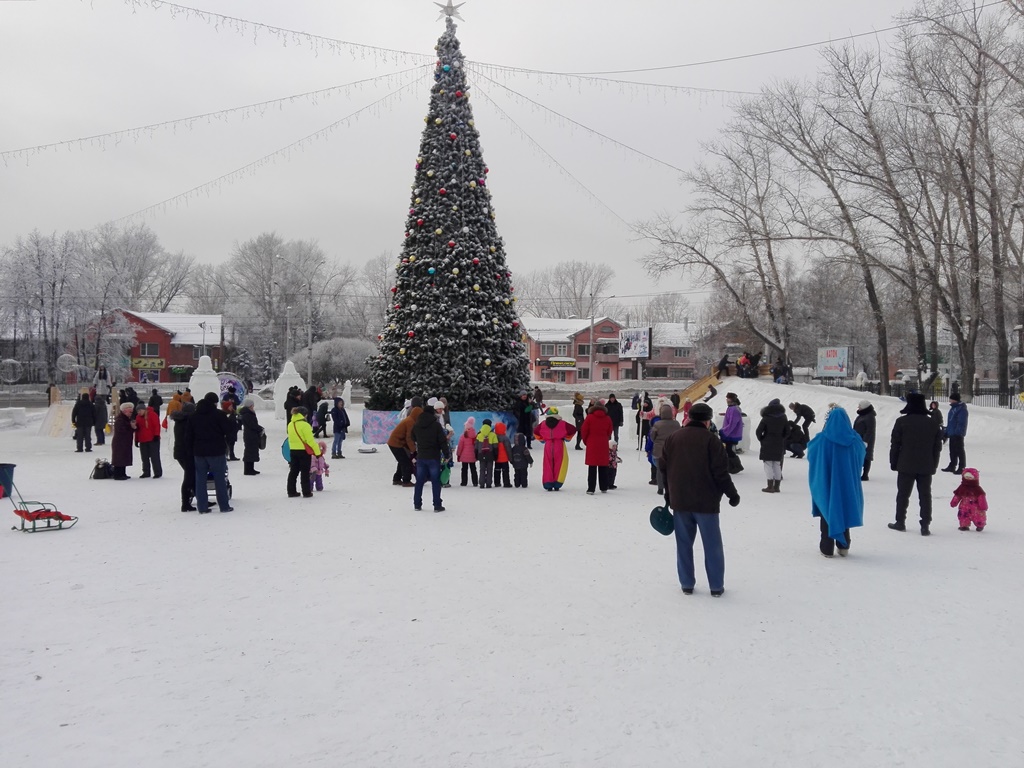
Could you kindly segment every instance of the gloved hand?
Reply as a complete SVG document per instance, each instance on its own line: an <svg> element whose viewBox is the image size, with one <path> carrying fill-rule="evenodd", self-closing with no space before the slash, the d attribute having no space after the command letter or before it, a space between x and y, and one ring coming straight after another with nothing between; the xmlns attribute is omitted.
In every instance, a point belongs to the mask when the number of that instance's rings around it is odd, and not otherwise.
<svg viewBox="0 0 1024 768"><path fill-rule="evenodd" d="M740 497L738 493L730 498L729 501L729 505L732 507L737 507L740 502Z"/></svg>

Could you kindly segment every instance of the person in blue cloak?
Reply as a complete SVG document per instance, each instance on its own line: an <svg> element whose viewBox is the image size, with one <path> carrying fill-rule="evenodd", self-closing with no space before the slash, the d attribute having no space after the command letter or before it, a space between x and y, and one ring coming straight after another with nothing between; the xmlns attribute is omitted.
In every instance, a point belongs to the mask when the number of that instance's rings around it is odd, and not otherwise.
<svg viewBox="0 0 1024 768"><path fill-rule="evenodd" d="M860 479L866 448L861 436L853 430L848 414L838 406L832 403L822 431L811 440L806 448L809 465L809 483L812 499L812 516L820 518L821 537L819 547L822 556L832 557L837 546L841 557L847 556L850 545L850 528L863 526L863 493Z"/></svg>

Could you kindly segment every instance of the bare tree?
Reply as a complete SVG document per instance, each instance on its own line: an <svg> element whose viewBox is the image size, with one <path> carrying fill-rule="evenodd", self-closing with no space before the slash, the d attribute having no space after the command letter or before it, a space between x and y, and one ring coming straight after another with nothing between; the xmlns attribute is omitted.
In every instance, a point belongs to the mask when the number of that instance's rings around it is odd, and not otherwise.
<svg viewBox="0 0 1024 768"><path fill-rule="evenodd" d="M524 274L517 279L518 309L520 313L531 313L541 316L560 318L588 318L597 311L605 293L611 285L616 274L609 265L576 260L559 263L550 268Z"/></svg>

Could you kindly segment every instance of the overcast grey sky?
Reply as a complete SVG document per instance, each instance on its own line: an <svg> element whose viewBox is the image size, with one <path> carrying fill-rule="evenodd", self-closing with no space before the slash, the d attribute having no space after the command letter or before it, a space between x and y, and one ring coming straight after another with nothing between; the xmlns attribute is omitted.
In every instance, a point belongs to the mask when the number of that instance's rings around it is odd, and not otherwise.
<svg viewBox="0 0 1024 768"><path fill-rule="evenodd" d="M350 83L415 67L421 60L354 52L313 51L298 41L210 23L154 4L135 8L123 0L0 0L0 152L146 125ZM207 263L226 260L234 243L273 229L285 238L315 239L334 257L357 264L385 250L399 251L431 79L425 77L386 102L285 156L144 217L169 251L183 250ZM629 0L467 0L458 33L468 60L543 71L586 72L656 67L752 53L884 28L904 4L896 0ZM645 252L618 217L630 222L685 203L677 172L624 151L511 96L503 88L473 75L473 104L490 172L490 188L512 271L525 272L573 257L609 262L619 275L618 296L651 288L636 259ZM319 98L130 137L0 162L0 246L27 232L92 228L205 184L307 136L416 80L408 74ZM727 118L731 97L484 70L501 84L675 167L688 168ZM351 42L430 55L444 27L431 0L288 0L183 0L180 5ZM819 52L809 49L727 63L607 77L708 89L755 91L769 80L814 76ZM583 191L521 133L525 132L602 202ZM657 291L686 288L680 279L659 282ZM859 45L885 44L890 33L858 40ZM508 116L502 116L485 98L490 96Z"/></svg>

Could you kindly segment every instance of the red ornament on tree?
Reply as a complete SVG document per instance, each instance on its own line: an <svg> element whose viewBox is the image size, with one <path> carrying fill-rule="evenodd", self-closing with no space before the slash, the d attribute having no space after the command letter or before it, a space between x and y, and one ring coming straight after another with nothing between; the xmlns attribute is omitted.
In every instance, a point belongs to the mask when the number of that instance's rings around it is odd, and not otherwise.
<svg viewBox="0 0 1024 768"><path fill-rule="evenodd" d="M410 331L412 330L408 331L407 335L409 338L413 338L415 335L414 331Z"/></svg>
<svg viewBox="0 0 1024 768"><path fill-rule="evenodd" d="M453 248L456 246L456 242L453 240L452 240L448 242L448 246L449 248Z"/></svg>
<svg viewBox="0 0 1024 768"><path fill-rule="evenodd" d="M418 219L417 221L417 225L421 227L424 226L424 220L422 219Z"/></svg>
<svg viewBox="0 0 1024 768"><path fill-rule="evenodd" d="M463 92L461 90L457 90L455 94L457 98L461 98L463 96Z"/></svg>
<svg viewBox="0 0 1024 768"><path fill-rule="evenodd" d="M401 305L396 304L395 306L394 304L394 308L395 310L399 310L401 309Z"/></svg>
<svg viewBox="0 0 1024 768"><path fill-rule="evenodd" d="M456 133L451 133L449 136L449 138L453 141L455 141L458 137Z"/></svg>
<svg viewBox="0 0 1024 768"><path fill-rule="evenodd" d="M474 258L471 262L475 265L479 265L480 261L480 259L478 258Z"/></svg>
<svg viewBox="0 0 1024 768"><path fill-rule="evenodd" d="M447 191L444 187L439 190L439 194L444 195L446 195Z"/></svg>
<svg viewBox="0 0 1024 768"><path fill-rule="evenodd" d="M391 288L391 292L394 294L395 293L397 293L397 286L395 286Z"/></svg>

